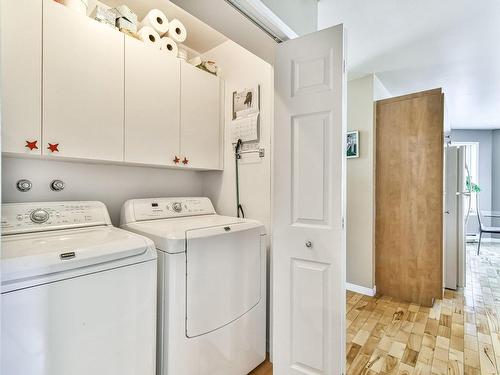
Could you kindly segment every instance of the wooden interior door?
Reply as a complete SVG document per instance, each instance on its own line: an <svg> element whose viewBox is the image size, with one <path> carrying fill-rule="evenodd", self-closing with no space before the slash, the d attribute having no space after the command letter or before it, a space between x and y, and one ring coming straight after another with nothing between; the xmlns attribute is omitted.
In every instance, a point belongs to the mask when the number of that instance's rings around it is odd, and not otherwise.
<svg viewBox="0 0 500 375"><path fill-rule="evenodd" d="M376 103L376 292L431 307L434 299L442 297L443 285L443 151L444 99L441 88L429 91L383 100Z"/></svg>

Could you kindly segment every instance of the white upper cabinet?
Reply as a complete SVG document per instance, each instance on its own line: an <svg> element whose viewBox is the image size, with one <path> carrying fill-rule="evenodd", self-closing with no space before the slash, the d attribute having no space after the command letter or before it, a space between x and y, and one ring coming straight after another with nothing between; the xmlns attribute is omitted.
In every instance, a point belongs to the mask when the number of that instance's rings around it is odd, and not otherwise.
<svg viewBox="0 0 500 375"><path fill-rule="evenodd" d="M116 161L123 161L124 110L124 35L110 27L92 20L52 0L44 0L43 25L43 153L56 156Z"/></svg>
<svg viewBox="0 0 500 375"><path fill-rule="evenodd" d="M199 169L222 169L221 82L219 78L98 22L52 0L0 0L1 31L0 36L1 124L2 152L118 162L140 163L150 165Z"/></svg>
<svg viewBox="0 0 500 375"><path fill-rule="evenodd" d="M164 51L158 50L135 39L126 36L125 41L125 161L159 165L176 165L174 161L179 154L180 140L180 63L178 59L170 56Z"/></svg>
<svg viewBox="0 0 500 375"><path fill-rule="evenodd" d="M42 61L42 2L31 0L0 0L0 16L1 28L0 39L1 93L1 105L2 151L19 153L40 154L42 149L41 130L41 99L42 81L41 77Z"/></svg>
<svg viewBox="0 0 500 375"><path fill-rule="evenodd" d="M187 166L204 169L221 169L221 133L220 116L221 110L220 105L220 79L215 76L186 63L181 63L181 149L182 161Z"/></svg>

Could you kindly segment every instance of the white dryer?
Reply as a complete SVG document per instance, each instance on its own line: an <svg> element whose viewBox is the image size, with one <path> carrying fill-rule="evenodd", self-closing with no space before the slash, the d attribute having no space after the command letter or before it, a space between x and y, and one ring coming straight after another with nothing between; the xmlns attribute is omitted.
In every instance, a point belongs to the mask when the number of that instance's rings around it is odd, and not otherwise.
<svg viewBox="0 0 500 375"><path fill-rule="evenodd" d="M156 296L156 251L152 242L147 238L113 227L105 206L99 202L54 202L46 203L2 204L1 305L1 341L0 374L5 375L87 375L91 374L122 375L151 375L155 374Z"/></svg>
<svg viewBox="0 0 500 375"><path fill-rule="evenodd" d="M122 208L121 227L151 238L155 243L158 253L158 330L157 375L243 375L249 372L265 359L266 305L266 245L263 225L255 221L217 215L208 198L160 198L128 200Z"/></svg>

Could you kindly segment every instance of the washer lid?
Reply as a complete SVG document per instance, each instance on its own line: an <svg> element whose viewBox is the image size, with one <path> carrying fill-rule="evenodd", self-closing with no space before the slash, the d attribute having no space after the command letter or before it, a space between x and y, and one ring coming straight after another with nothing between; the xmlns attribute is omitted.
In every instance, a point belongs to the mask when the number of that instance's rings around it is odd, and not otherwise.
<svg viewBox="0 0 500 375"><path fill-rule="evenodd" d="M2 236L1 273L2 285L13 283L19 281L58 273L99 264L110 263L110 268L114 267L111 262L128 258L133 263L137 262L133 257L144 254L149 250L151 255L148 257L154 259L156 255L152 244L148 239L120 229L108 226L61 230L47 232Z"/></svg>
<svg viewBox="0 0 500 375"><path fill-rule="evenodd" d="M122 228L145 236L153 240L157 249L169 253L176 253L185 252L186 248L186 233L193 230L200 229L233 225L236 224L246 223L254 227L260 227L261 232L264 233L264 228L262 224L257 221L213 214L211 215L205 215L180 218L154 220L130 223L122 226Z"/></svg>

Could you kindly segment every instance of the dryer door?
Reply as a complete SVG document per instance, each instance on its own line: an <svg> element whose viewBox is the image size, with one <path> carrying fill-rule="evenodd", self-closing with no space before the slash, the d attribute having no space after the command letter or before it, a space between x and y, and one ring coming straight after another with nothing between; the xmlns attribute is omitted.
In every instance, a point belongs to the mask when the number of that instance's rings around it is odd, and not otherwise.
<svg viewBox="0 0 500 375"><path fill-rule="evenodd" d="M265 271L260 269L261 259L260 243L261 227L253 223L244 223L219 227L191 230L186 232L186 256L187 260L186 285L187 298L186 313L186 336L195 337L213 331L230 323L243 315L259 303L261 296L260 274Z"/></svg>

